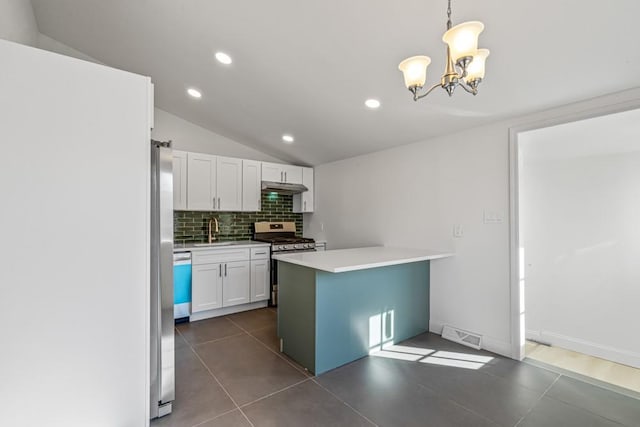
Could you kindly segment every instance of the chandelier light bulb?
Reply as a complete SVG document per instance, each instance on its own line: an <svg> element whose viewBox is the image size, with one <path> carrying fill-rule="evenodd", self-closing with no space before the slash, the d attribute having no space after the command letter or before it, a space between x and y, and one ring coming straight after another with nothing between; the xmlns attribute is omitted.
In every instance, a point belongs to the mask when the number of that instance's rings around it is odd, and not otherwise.
<svg viewBox="0 0 640 427"><path fill-rule="evenodd" d="M488 49L478 49L476 55L474 55L473 59L467 68L467 76L465 77L465 81L470 82L470 81L479 80L483 79L485 74L485 66L486 58L489 56L490 52Z"/></svg>
<svg viewBox="0 0 640 427"><path fill-rule="evenodd" d="M448 44L451 53L451 57L454 63L463 58L468 57L472 57L476 54L479 34L483 31L485 25L478 21L470 21L454 26L443 34L443 41Z"/></svg>
<svg viewBox="0 0 640 427"><path fill-rule="evenodd" d="M427 56L413 56L402 61L398 66L399 70L403 72L405 84L407 88L416 87L422 88L426 81L426 74L427 68L431 61L431 59Z"/></svg>

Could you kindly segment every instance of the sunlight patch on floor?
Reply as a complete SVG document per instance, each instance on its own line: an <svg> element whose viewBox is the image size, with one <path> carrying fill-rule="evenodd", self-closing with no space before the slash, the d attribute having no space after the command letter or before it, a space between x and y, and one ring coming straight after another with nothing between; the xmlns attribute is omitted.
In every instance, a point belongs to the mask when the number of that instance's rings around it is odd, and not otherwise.
<svg viewBox="0 0 640 427"><path fill-rule="evenodd" d="M558 347L554 347L527 341L525 345L525 353L528 358L567 370L621 387L640 392L640 369L624 365L614 362L565 349Z"/></svg>

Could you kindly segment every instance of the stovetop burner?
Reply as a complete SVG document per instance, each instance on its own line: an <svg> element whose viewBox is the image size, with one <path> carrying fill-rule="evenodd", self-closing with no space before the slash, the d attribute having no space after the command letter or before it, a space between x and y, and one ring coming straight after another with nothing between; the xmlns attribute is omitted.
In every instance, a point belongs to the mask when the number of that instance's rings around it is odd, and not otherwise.
<svg viewBox="0 0 640 427"><path fill-rule="evenodd" d="M315 243L314 239L300 237L295 235L296 229L294 222L257 222L255 226L254 240L270 243L272 244L272 252L290 251L297 250L315 250Z"/></svg>

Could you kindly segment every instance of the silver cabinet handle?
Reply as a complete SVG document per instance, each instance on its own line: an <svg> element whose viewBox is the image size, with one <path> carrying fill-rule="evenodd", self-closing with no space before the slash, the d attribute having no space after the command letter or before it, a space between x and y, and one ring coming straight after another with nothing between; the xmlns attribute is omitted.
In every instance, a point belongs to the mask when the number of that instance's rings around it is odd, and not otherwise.
<svg viewBox="0 0 640 427"><path fill-rule="evenodd" d="M287 181L287 173L285 170L284 175L285 179L284 180L285 184Z"/></svg>
<svg viewBox="0 0 640 427"><path fill-rule="evenodd" d="M220 199L221 200L219 196L218 198L218 210L222 209L221 208L221 203Z"/></svg>
<svg viewBox="0 0 640 427"><path fill-rule="evenodd" d="M224 271L225 278L227 275L227 265L225 262L225 268L224 266L225 273Z"/></svg>
<svg viewBox="0 0 640 427"><path fill-rule="evenodd" d="M219 277L222 277L222 264L219 264Z"/></svg>
<svg viewBox="0 0 640 427"><path fill-rule="evenodd" d="M283 182L284 180L283 175L284 177L284 173L285 172L281 171L281 180L279 181Z"/></svg>
<svg viewBox="0 0 640 427"><path fill-rule="evenodd" d="M255 252L256 255L264 255L267 253L265 252Z"/></svg>
<svg viewBox="0 0 640 427"><path fill-rule="evenodd" d="M303 206L304 206L303 209L305 212L307 208L306 207L306 201L304 201Z"/></svg>
<svg viewBox="0 0 640 427"><path fill-rule="evenodd" d="M258 209L261 210L261 200L259 197L258 202Z"/></svg>
<svg viewBox="0 0 640 427"><path fill-rule="evenodd" d="M215 210L216 206L216 198L214 197L212 201L213 205L213 208L211 209Z"/></svg>

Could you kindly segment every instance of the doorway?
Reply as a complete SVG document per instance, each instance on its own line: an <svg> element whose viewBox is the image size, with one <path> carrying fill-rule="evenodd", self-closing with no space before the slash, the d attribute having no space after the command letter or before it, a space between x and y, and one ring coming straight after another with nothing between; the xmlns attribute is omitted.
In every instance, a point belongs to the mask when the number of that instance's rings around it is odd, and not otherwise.
<svg viewBox="0 0 640 427"><path fill-rule="evenodd" d="M635 320L636 302L640 300L640 197L640 110L636 104L609 107L563 119L511 130L512 305L513 355L518 359L528 358L635 391L640 391L640 324Z"/></svg>

